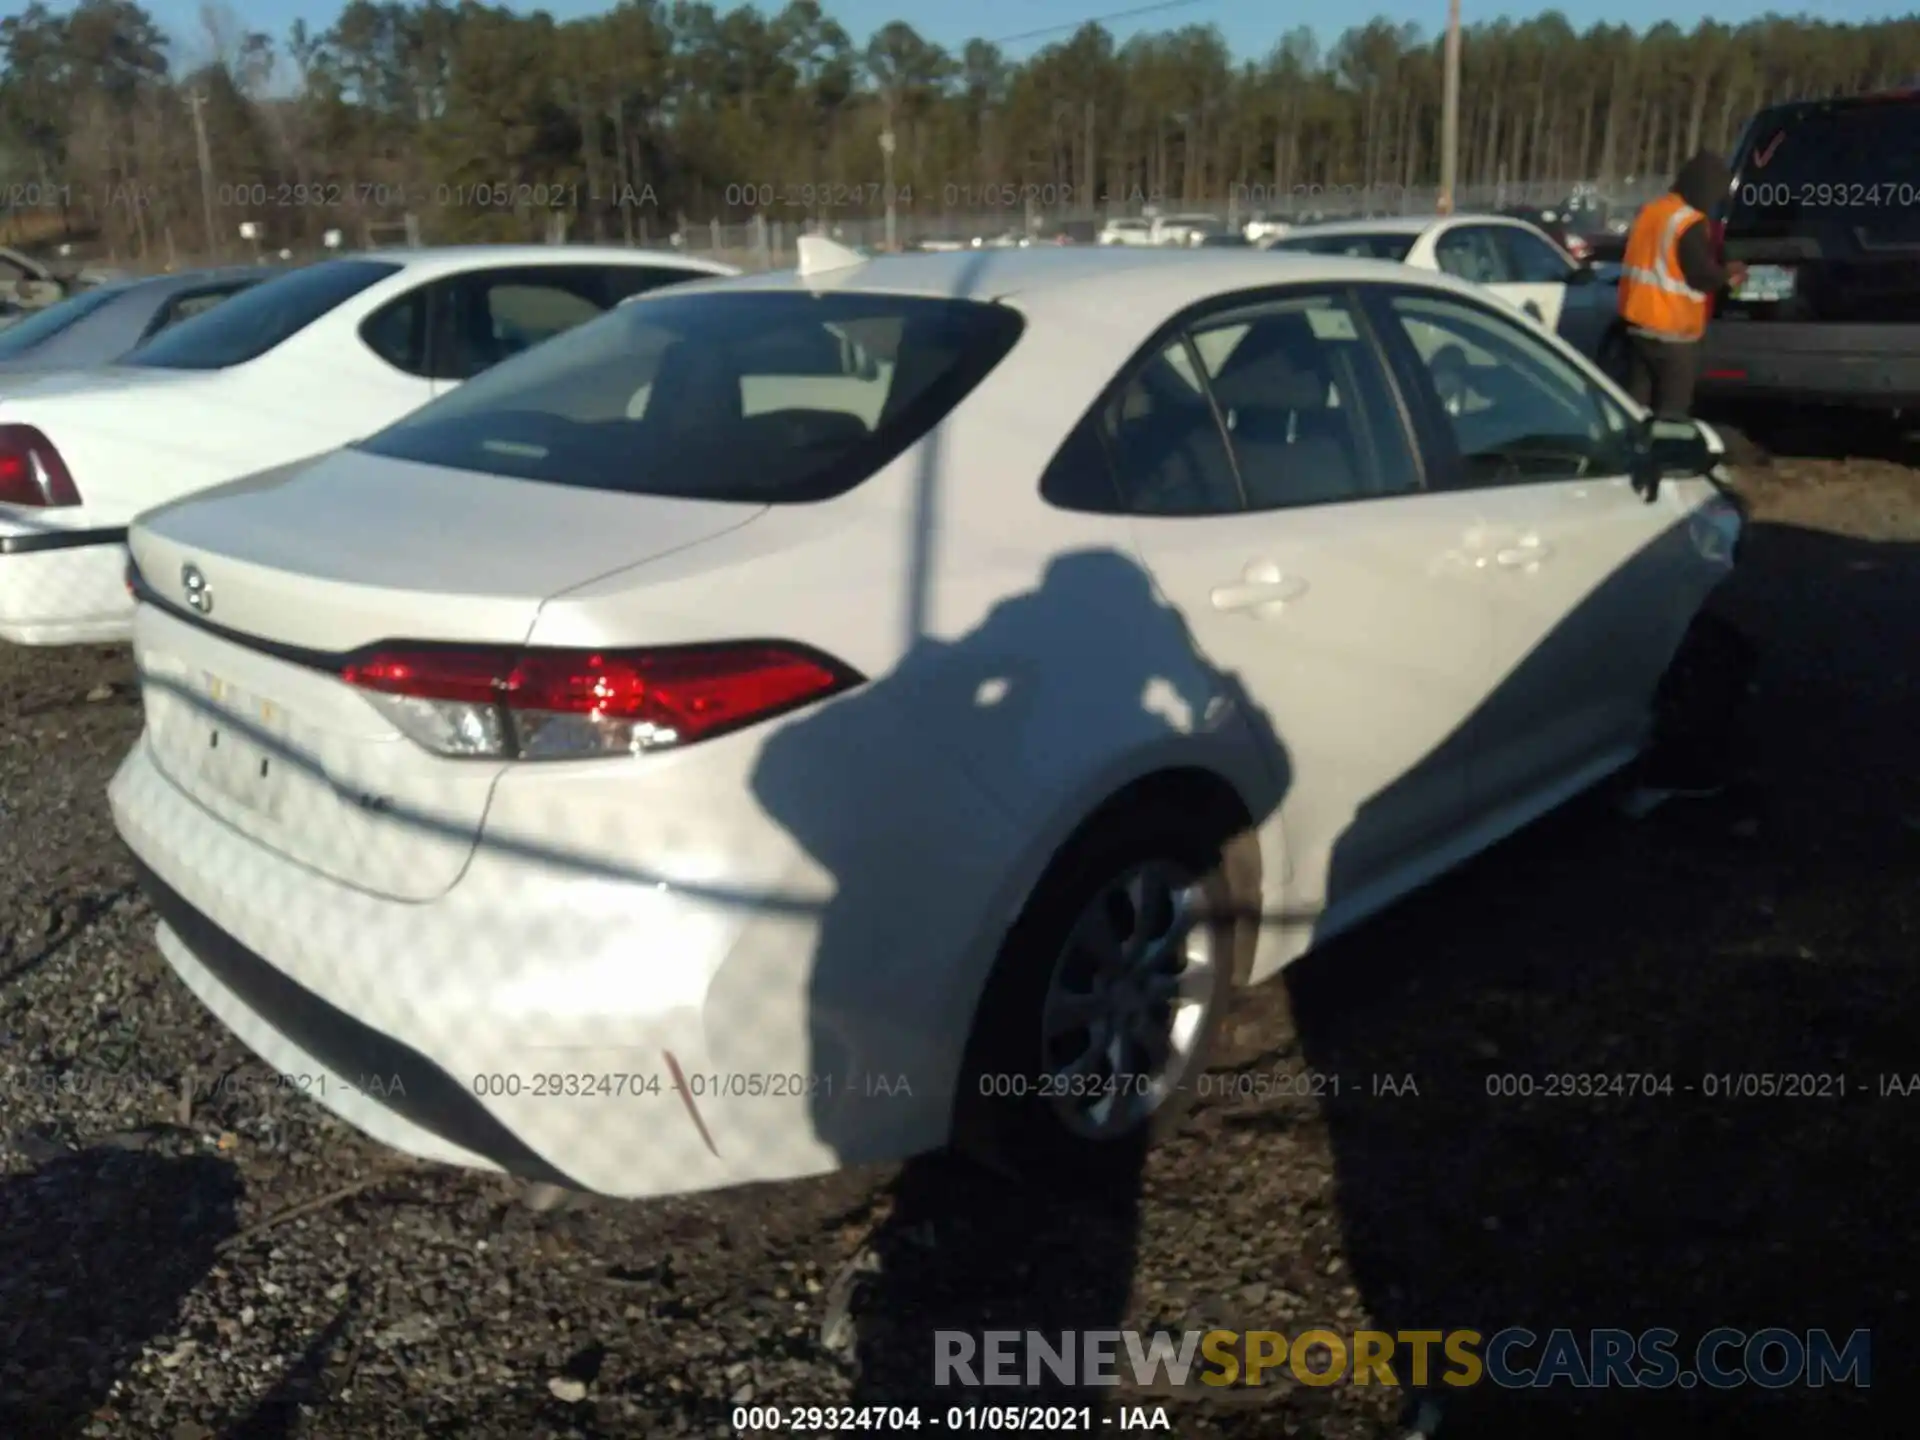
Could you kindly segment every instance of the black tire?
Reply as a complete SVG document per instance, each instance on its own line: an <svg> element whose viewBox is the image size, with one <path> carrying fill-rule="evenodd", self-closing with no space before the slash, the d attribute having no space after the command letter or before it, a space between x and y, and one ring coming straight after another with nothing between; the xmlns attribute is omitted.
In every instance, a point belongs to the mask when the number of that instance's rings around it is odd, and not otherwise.
<svg viewBox="0 0 1920 1440"><path fill-rule="evenodd" d="M1256 912L1259 895L1237 895L1228 875L1246 871L1223 858L1237 825L1210 815L1206 805L1154 802L1101 817L1058 855L1009 934L977 1006L955 1105L954 1149L1017 1179L1050 1189L1116 1195L1136 1182L1148 1149L1179 1126L1195 1097L1194 1082L1204 1072L1234 985L1246 917ZM1213 946L1213 977L1206 1015L1179 1088L1122 1138L1096 1139L1073 1130L1057 1113L1048 1085L1041 1030L1043 1008L1057 962L1084 912L1111 882L1137 865L1170 861L1202 889L1201 919Z"/></svg>

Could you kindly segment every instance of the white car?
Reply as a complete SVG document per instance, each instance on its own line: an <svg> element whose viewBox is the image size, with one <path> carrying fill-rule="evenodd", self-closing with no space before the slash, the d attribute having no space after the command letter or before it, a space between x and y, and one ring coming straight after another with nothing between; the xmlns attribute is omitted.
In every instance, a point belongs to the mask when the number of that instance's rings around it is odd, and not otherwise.
<svg viewBox="0 0 1920 1440"><path fill-rule="evenodd" d="M1363 255L1438 271L1482 285L1548 329L1557 332L1617 379L1624 373L1625 337L1618 318L1616 288L1528 222L1505 216L1468 214L1451 216L1388 217L1297 227L1265 248L1271 251L1334 255Z"/></svg>
<svg viewBox="0 0 1920 1440"><path fill-rule="evenodd" d="M270 467L315 456L388 424L498 361L656 285L733 273L728 266L680 255L605 247L475 246L371 253L334 259L282 274L155 337L110 366L46 377L0 396L0 639L27 645L103 643L127 638L133 609L124 586L126 525L136 513L156 504Z"/></svg>
<svg viewBox="0 0 1920 1440"><path fill-rule="evenodd" d="M1214 215L1201 213L1155 215L1150 226L1148 243L1158 246L1192 246L1200 235L1217 232L1224 228L1222 221Z"/></svg>
<svg viewBox="0 0 1920 1440"><path fill-rule="evenodd" d="M1710 440L1690 423L1659 429L1580 356L1469 285L1379 262L1220 250L1049 249L871 259L806 239L800 269L655 292L499 368L352 447L145 513L131 529L145 730L110 785L110 807L162 920L158 944L184 984L268 1063L361 1130L406 1153L608 1196L636 1197L803 1176L960 1143L1026 1172L1100 1183L1190 1099L1227 998L1627 764L1649 739L1651 698L1698 605L1731 569L1743 513L1713 479Z"/></svg>
<svg viewBox="0 0 1920 1440"><path fill-rule="evenodd" d="M1146 246L1152 244L1151 223L1147 219L1125 218L1115 218L1106 222L1098 233L1097 243L1102 246Z"/></svg>
<svg viewBox="0 0 1920 1440"><path fill-rule="evenodd" d="M1257 215L1242 225L1242 232L1249 243L1256 245L1281 238L1291 231L1292 225L1290 221L1277 217Z"/></svg>

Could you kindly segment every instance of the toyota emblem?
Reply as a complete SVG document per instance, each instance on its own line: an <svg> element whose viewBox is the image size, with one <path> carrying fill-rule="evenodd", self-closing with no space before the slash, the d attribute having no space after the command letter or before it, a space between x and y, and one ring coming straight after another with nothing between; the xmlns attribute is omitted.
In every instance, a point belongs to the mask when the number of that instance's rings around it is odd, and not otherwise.
<svg viewBox="0 0 1920 1440"><path fill-rule="evenodd" d="M182 567L181 577L186 603L199 614L205 615L211 612L213 605L213 593L202 572L191 562Z"/></svg>

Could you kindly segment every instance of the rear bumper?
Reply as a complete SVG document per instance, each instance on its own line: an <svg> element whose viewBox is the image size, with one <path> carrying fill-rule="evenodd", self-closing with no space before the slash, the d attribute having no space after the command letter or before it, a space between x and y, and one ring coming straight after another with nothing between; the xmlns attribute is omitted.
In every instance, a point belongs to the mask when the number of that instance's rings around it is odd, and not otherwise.
<svg viewBox="0 0 1920 1440"><path fill-rule="evenodd" d="M19 645L52 646L121 642L130 638L133 603L125 588L125 529L29 530L18 524L0 530L0 639Z"/></svg>
<svg viewBox="0 0 1920 1440"><path fill-rule="evenodd" d="M1725 320L1711 323L1704 341L1698 391L1703 396L1720 399L1786 400L1881 409L1920 407L1920 326L1802 325L1778 322Z"/></svg>
<svg viewBox="0 0 1920 1440"><path fill-rule="evenodd" d="M951 1118L954 1066L970 1012L948 998L965 983L936 925L919 953L877 955L860 945L872 916L825 913L832 900L767 902L600 870L570 872L483 836L464 878L438 901L393 901L329 879L254 841L205 810L155 764L144 734L111 782L109 804L161 920L158 941L166 960L206 1007L280 1075L366 1134L409 1155L632 1199L819 1174L847 1165L902 1158L943 1143ZM857 948L820 975L834 930ZM915 912L911 896L869 897ZM581 808L576 834L591 834L594 818Z"/></svg>

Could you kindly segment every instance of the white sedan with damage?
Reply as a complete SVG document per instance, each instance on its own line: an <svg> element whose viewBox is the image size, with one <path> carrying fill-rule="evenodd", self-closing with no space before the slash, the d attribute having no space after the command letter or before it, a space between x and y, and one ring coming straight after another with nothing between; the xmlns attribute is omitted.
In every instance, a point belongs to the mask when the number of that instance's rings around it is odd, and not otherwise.
<svg viewBox="0 0 1920 1440"><path fill-rule="evenodd" d="M357 444L148 512L131 529L145 729L111 785L111 810L160 917L159 945L182 982L267 1062L360 1129L409 1154L621 1198L799 1177L957 1144L1025 1175L1120 1184L1192 1096L1233 987L1252 984L1633 761L1654 733L1655 694L1699 606L1731 569L1743 513L1716 481L1711 437L1688 424L1658 426L1576 352L1469 284L1376 261L1207 249L1055 248L870 259L809 238L800 269L653 292L505 364Z"/></svg>

